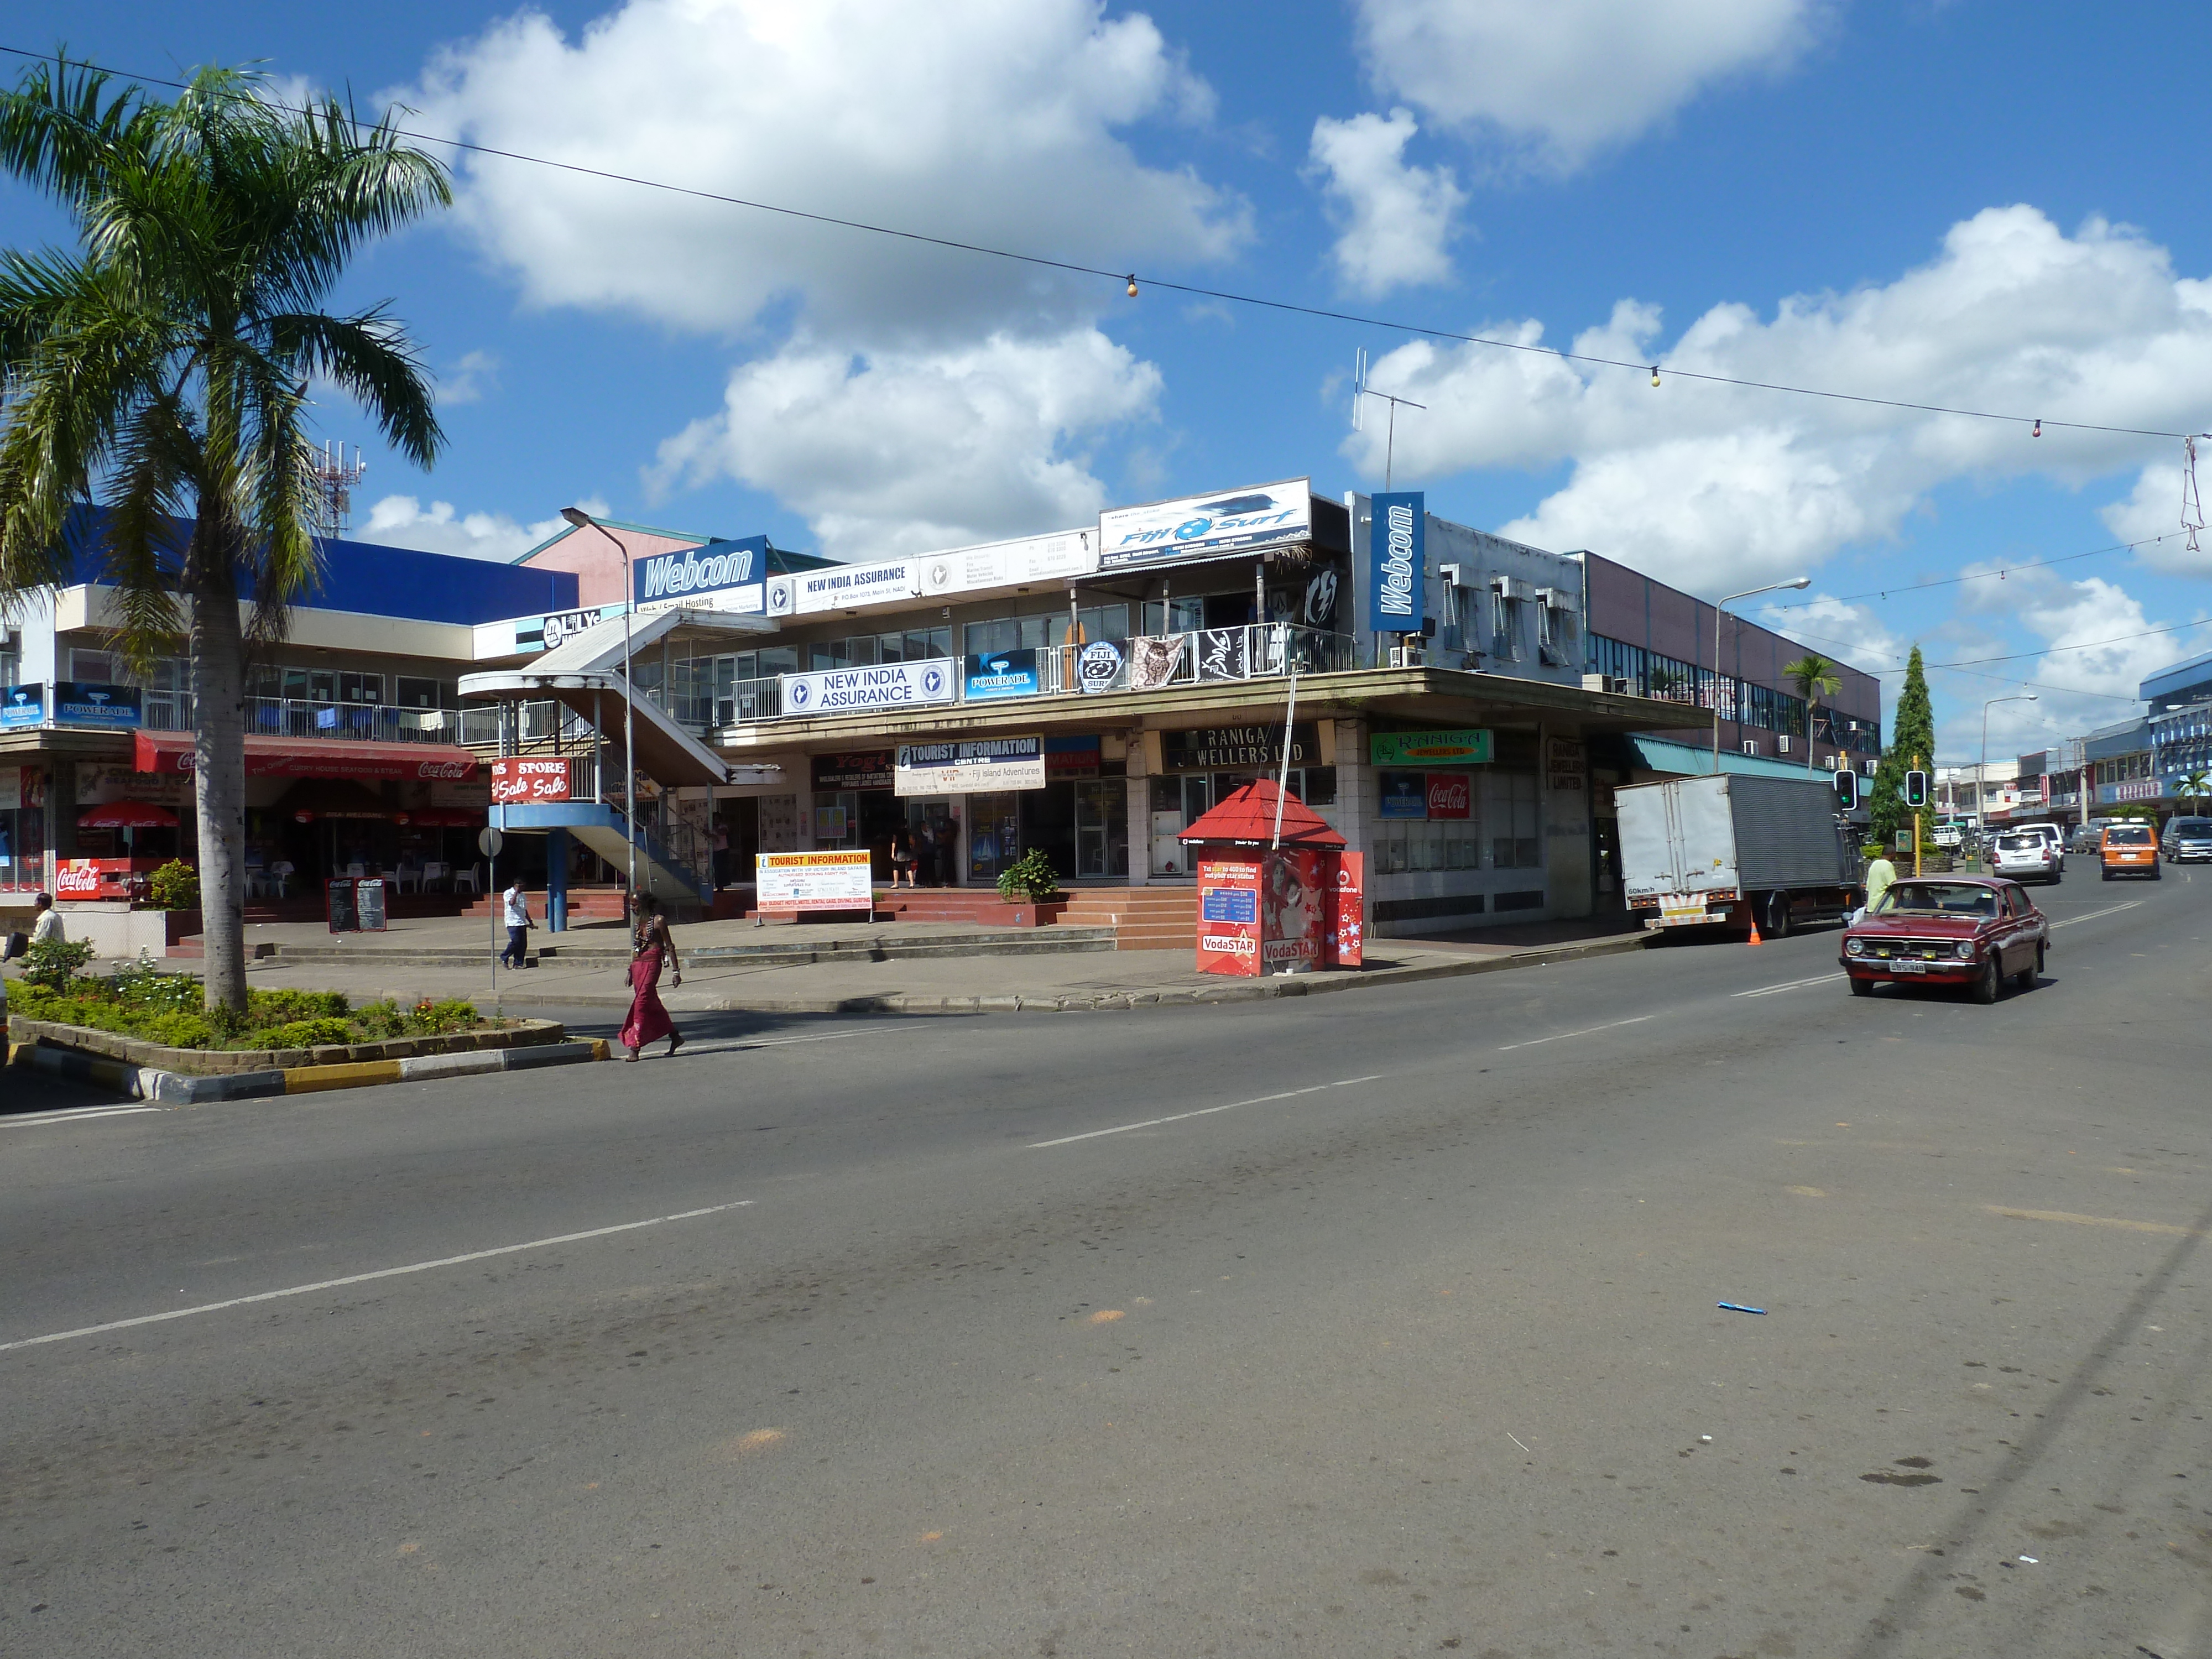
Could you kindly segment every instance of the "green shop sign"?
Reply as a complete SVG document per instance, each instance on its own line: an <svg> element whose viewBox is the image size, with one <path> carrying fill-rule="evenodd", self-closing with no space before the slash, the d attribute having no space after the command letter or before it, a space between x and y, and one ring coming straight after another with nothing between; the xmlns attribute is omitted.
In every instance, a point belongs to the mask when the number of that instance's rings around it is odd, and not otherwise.
<svg viewBox="0 0 2212 1659"><path fill-rule="evenodd" d="M1370 734L1370 764L1378 767L1425 766L1463 766L1491 763L1493 759L1493 732L1487 729L1458 729L1407 732L1376 732Z"/></svg>

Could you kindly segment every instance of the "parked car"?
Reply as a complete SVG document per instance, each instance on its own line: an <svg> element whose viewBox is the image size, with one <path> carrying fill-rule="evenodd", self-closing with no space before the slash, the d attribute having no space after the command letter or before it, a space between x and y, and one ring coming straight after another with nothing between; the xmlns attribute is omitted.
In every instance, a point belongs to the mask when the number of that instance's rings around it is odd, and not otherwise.
<svg viewBox="0 0 2212 1659"><path fill-rule="evenodd" d="M2061 833L2054 824L2033 824L2001 832L1996 836L1990 868L1993 874L2019 879L2033 878L2057 885L2063 877L2064 853Z"/></svg>
<svg viewBox="0 0 2212 1659"><path fill-rule="evenodd" d="M1948 850L1957 851L1962 847L1964 837L1962 828L1958 823L1937 823L1931 834L1932 842L1936 847Z"/></svg>
<svg viewBox="0 0 2212 1659"><path fill-rule="evenodd" d="M2161 837L2160 848L2162 856L2168 861L2179 862L2203 860L2212 861L2212 818L2177 816L2169 821Z"/></svg>
<svg viewBox="0 0 2212 1659"><path fill-rule="evenodd" d="M2147 876L2154 880L2160 878L2159 848L2150 824L2131 821L2108 824L2103 831L2099 852L2102 878L2108 881L2117 875Z"/></svg>
<svg viewBox="0 0 2212 1659"><path fill-rule="evenodd" d="M1900 878L1875 905L1844 931L1840 957L1853 996L1869 996L1880 983L1933 983L1969 988L1977 1002L1996 1002L2007 979L2021 990L2033 989L2048 947L2050 924L2017 883L1997 878Z"/></svg>

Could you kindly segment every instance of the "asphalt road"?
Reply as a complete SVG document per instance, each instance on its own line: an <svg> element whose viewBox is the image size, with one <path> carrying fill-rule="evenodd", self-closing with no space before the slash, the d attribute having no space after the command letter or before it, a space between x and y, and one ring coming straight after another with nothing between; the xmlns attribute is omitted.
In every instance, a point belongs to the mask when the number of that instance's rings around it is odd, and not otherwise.
<svg viewBox="0 0 2212 1659"><path fill-rule="evenodd" d="M2206 1060L2212 873L2106 887L2080 874L2042 899L2060 927L2041 988L1986 1009L1936 993L1846 996L1828 929L1759 947L1692 946L1376 992L1198 1011L898 1021L697 1020L679 1058L0 1128L0 1650L11 1655L1188 1655L2198 1656L2212 1652L2212 1462Z"/></svg>

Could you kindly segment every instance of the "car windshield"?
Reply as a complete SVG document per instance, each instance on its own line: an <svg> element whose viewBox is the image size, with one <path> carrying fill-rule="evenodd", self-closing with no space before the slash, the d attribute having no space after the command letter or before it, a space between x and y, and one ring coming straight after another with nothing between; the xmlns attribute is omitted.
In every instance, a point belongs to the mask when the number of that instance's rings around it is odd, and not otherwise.
<svg viewBox="0 0 2212 1659"><path fill-rule="evenodd" d="M1878 915L1932 915L1966 917L1994 917L1997 913L1997 895L1991 888L1965 883L1900 881L1892 885L1873 912Z"/></svg>
<svg viewBox="0 0 2212 1659"><path fill-rule="evenodd" d="M2177 818L2168 826L2176 836L2212 836L2212 820L2202 818Z"/></svg>
<svg viewBox="0 0 2212 1659"><path fill-rule="evenodd" d="M2115 845L2145 845L2151 841L2151 832L2146 826L2135 825L2112 828L2106 832L2108 843Z"/></svg>

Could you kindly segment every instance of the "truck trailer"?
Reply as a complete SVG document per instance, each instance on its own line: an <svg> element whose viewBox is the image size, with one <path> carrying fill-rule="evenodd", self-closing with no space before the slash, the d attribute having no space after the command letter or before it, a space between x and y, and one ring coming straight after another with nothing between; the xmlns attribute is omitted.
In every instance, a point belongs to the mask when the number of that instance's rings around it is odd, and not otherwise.
<svg viewBox="0 0 2212 1659"><path fill-rule="evenodd" d="M1617 787L1615 791L1625 893L1632 912L1642 913L1650 929L1719 926L1777 939L1801 922L1844 917L1863 903L1863 867L1856 827L1838 817L1832 784L1813 776L1803 780L1746 774L1721 774Z"/></svg>

